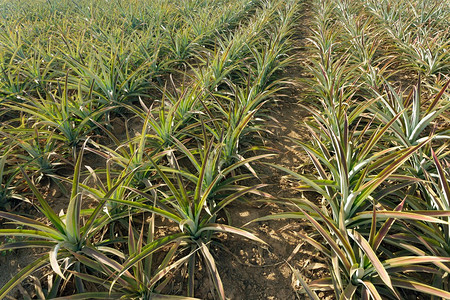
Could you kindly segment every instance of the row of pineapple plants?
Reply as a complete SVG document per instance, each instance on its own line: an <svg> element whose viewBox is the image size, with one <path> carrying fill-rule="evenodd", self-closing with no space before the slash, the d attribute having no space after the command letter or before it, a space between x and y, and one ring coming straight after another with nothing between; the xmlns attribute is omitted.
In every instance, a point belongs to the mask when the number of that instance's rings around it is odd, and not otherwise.
<svg viewBox="0 0 450 300"><path fill-rule="evenodd" d="M92 104L99 107L136 100L139 95L144 95L151 86L152 81L159 80L162 75L175 71L180 65L190 63L200 54L202 49L209 50L214 49L217 35L225 34L255 12L256 2L238 1L226 5L218 1L211 1L206 7L202 1L190 1L177 4L166 1L153 1L137 2L119 1L118 5L108 5L108 1L77 3L70 1L57 1L54 10L50 9L51 2L39 5L36 9L23 14L21 8L10 9L17 14L6 11L1 33L2 45L0 53L2 62L2 77L0 89L5 99L11 99L20 102L31 96L39 98L56 91L58 82L63 82L66 75L71 89L81 88L86 95L90 90L98 99ZM206 22L197 22L198 18Z"/></svg>
<svg viewBox="0 0 450 300"><path fill-rule="evenodd" d="M205 269L214 285L213 291L217 298L225 300L225 293L211 246L220 244L219 233L229 233L262 243L254 234L227 224L224 210L228 204L249 194L266 195L258 190L264 185L245 186L245 181L257 175L250 164L267 156L254 141L263 128L264 110L286 83L278 78L279 71L289 64L290 37L298 9L297 2L288 0L258 1L117 1L114 6L105 1L46 1L31 6L31 2L22 2L16 8L11 1L1 5L0 14L5 25L1 29L0 51L2 68L1 93L1 152L0 169L2 210L0 217L9 222L0 231L0 236L9 238L0 247L2 251L40 247L48 251L16 274L0 291L0 299L35 272L47 266L52 270L49 283L34 280L34 291L23 292L25 296L46 299L72 293L63 299L174 299L172 287L176 281L186 282L179 299L192 299L196 294L195 273ZM67 198L67 208L56 214L43 190L45 181L52 181ZM39 219L14 211L15 199L31 202L43 217ZM124 124L123 132L118 132L117 119ZM172 231L164 230L163 222L169 222ZM74 175L63 176L71 169ZM85 207L87 198L92 205Z"/></svg>
<svg viewBox="0 0 450 300"><path fill-rule="evenodd" d="M261 219L291 218L295 217L309 220L317 232L302 237L326 257L330 276L307 282L298 270L293 273L310 299L319 299L317 291L333 292L336 299L426 299L449 299L450 237L449 233L450 199L448 159L449 133L448 112L450 107L448 65L449 45L441 36L449 36L443 24L449 21L441 16L448 13L448 7L441 7L437 1L371 1L321 0L313 2L312 9L314 16L309 44L311 48L310 68L313 105L308 108L311 114L304 127L312 137L311 141L297 141L308 155L316 175L308 176L279 167L301 182L299 191L315 191L320 198L316 202L305 199L287 199L299 212L273 215ZM418 58L418 48L421 42L428 44L427 52L434 57L433 61ZM401 26L403 39L391 31ZM405 73L411 86L405 88L405 80L398 82Z"/></svg>

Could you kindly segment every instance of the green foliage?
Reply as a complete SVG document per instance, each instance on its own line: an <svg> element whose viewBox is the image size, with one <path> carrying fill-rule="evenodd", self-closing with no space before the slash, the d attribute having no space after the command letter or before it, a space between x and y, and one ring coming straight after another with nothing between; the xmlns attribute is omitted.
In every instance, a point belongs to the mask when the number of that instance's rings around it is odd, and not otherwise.
<svg viewBox="0 0 450 300"><path fill-rule="evenodd" d="M45 217L40 222L15 212L0 212L0 218L10 221L22 229L0 229L0 235L9 241L0 245L0 250L40 247L49 248L48 252L23 269L0 290L0 299L33 273L49 265L54 277L48 288L32 276L38 298L53 298L75 292L63 299L193 299L195 271L206 270L212 280L218 299L226 298L213 250L224 233L238 235L259 242L263 241L243 229L228 225L225 211L228 204L251 194L268 197L266 193L259 191L263 184L247 186L245 181L258 176L251 164L268 156L254 153L260 149L253 140L262 127L262 110L288 82L279 77L280 71L293 62L287 53L292 48L290 40L298 6L291 0L249 1L240 0L160 1L98 1L43 1L13 3L5 0L0 5L0 81L2 144L11 143L0 157L0 170L2 205L17 196L18 182L23 179L39 204L35 206ZM67 183L73 187L62 214L56 215L49 203L53 200L39 183L42 177L52 178L62 192ZM187 297L175 296L167 286L179 277L176 272L187 275L188 286ZM168 219L174 233L161 233L160 223ZM100 291L89 291L89 283L101 286ZM63 176L74 169L73 178ZM136 220L142 217L143 221L138 228ZM23 235L23 240L9 240Z"/></svg>
<svg viewBox="0 0 450 300"><path fill-rule="evenodd" d="M33 276L36 291L40 298L83 299L195 299L195 272L207 272L217 299L227 299L214 253L223 233L265 243L254 234L228 224L226 206L252 194L272 200L260 184L248 184L259 177L252 165L267 157L259 141L271 103L291 81L282 77L283 71L294 64L292 37L297 34L299 5L293 0L244 1L200 0L73 1L69 0L3 1L0 5L0 150L0 217L14 225L0 229L2 253L21 248L42 247L49 251L24 268L0 290L0 299L34 272L48 265L55 276L47 288ZM302 198L288 200L296 210L257 219L299 218L308 220L315 231L300 235L326 258L330 274L307 284L298 270L291 268L311 299L318 299L317 290L334 291L337 299L407 299L410 291L436 298L449 298L450 248L450 196L448 163L449 51L448 33L450 10L444 1L314 0L311 7L313 17L308 44L307 66L312 102L307 108L310 114L305 125L311 140L296 141L309 157L313 172L307 175L274 165L299 181L298 192L313 192L321 198L321 205ZM39 181L43 176L53 179L62 191L68 182L72 187L62 214L56 215ZM21 193L30 189L45 220L36 220L13 210L11 203L26 199ZM187 281L187 297L174 294L170 287L179 278ZM93 283L101 288L96 292L85 288ZM73 169L73 178L62 176ZM159 226L167 221L169 232ZM405 89L403 85L418 84Z"/></svg>
<svg viewBox="0 0 450 300"><path fill-rule="evenodd" d="M53 93L46 91L44 98L40 94L38 98L33 97L21 103L16 103L10 102L3 105L9 108L29 114L32 124L52 136L52 139L63 141L69 153L75 158L77 153L77 148L81 142L86 140L89 135L95 128L92 121L105 113L107 109L100 109L91 99L91 93L84 97L80 89L75 95L71 96L68 83L67 75L63 90L58 84L58 90Z"/></svg>
<svg viewBox="0 0 450 300"><path fill-rule="evenodd" d="M65 215L56 215L52 208L49 206L48 202L24 171L22 173L29 187L33 192L40 205L38 207L41 213L48 219L50 224L46 224L42 222L26 217L11 213L4 212L0 212L1 217L11 221L17 226L32 228L30 229L0 229L0 236L13 237L17 236L30 238L25 240L11 243L2 244L0 250L18 249L22 248L37 247L51 248L49 252L27 267L22 270L0 290L0 296L3 297L13 288L23 280L33 271L46 265L50 265L53 271L61 278L66 279L65 272L72 267L79 268L79 263L74 261L72 253L76 253L91 244L94 236L109 220L101 216L102 204L98 205L91 213L85 224L81 223L83 214L86 214L82 207L82 194L80 188L80 174L84 149L85 148L81 148L75 168L68 207ZM78 292L82 292L84 288L81 282L77 282L77 286ZM113 189L108 191L107 196L113 192L117 188L113 186ZM62 260L67 262L61 264Z"/></svg>
<svg viewBox="0 0 450 300"><path fill-rule="evenodd" d="M323 0L313 4L314 18L312 35L309 40L315 49L309 64L315 107L309 109L311 116L305 127L309 130L311 141L298 141L309 156L315 172L309 176L272 164L302 182L296 189L303 191L314 191L322 198L320 207L305 199L287 199L300 211L277 214L257 219L268 220L280 218L300 218L309 220L316 233L300 235L327 258L330 276L306 283L299 271L294 269L294 274L310 298L318 299L316 291L333 290L337 299L407 299L411 290L434 299L448 298L448 209L447 204L448 172L445 168L448 154L448 123L445 115L448 110L448 78L437 80L445 69L446 42L440 41L441 24L430 20L439 4L426 6L430 1L418 1L413 4L405 1L367 1ZM406 97L403 87L394 88L397 72L416 72L420 75ZM418 43L428 43L427 49L418 50ZM440 118L445 121L438 126ZM404 64L405 59L411 63Z"/></svg>
<svg viewBox="0 0 450 300"><path fill-rule="evenodd" d="M181 172L177 159L172 152L167 157L172 164L172 168L162 168L150 159L157 173L166 185L167 189L157 189L158 195L147 194L136 189L132 189L139 197L133 201L118 199L107 199L113 202L124 204L141 211L148 212L167 218L177 224L180 232L166 238L170 240L178 240L183 241L183 248L191 254L187 260L189 273L188 280L188 296L194 296L194 276L196 251L200 254L215 284L219 297L225 298L222 283L208 246L214 234L220 232L237 234L256 241L264 242L254 235L243 230L224 224L217 223L218 214L231 202L252 191L258 189L261 185L250 187L231 186L226 189L228 193L219 201L214 201L213 195L218 193L217 188L224 177L232 170L240 165L236 165L224 170L218 174L209 182L207 176L211 174L205 169L208 168L211 172L210 155L213 148L213 141L205 144L207 150L202 157L201 165L191 156L191 161L198 168L198 175L191 175ZM120 277L128 270L153 253L154 249L150 247L145 247L126 262L119 274ZM193 185L185 182L182 175L194 180ZM174 174L174 179L169 178L169 174ZM205 182L210 185L204 186ZM113 283L118 280L117 276Z"/></svg>
<svg viewBox="0 0 450 300"><path fill-rule="evenodd" d="M21 200L24 198L20 194L16 192L16 187L17 181L16 176L20 171L12 168L8 163L8 158L13 158L9 151L5 151L0 157L0 207L2 210L6 208L11 210L11 203L13 199Z"/></svg>

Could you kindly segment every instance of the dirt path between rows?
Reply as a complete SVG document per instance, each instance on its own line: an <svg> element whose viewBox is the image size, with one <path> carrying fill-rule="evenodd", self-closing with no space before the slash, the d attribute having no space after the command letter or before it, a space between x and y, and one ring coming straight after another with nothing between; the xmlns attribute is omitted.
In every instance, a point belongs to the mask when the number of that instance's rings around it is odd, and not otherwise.
<svg viewBox="0 0 450 300"><path fill-rule="evenodd" d="M307 222L300 220L275 220L271 221L254 222L246 227L256 234L271 246L267 248L247 241L233 239L225 240L224 245L230 252L218 251L223 257L217 258L226 293L229 299L268 299L272 300L303 299L309 298L298 292L299 286L292 274L292 267L298 270L308 279L321 278L326 272L326 266L321 256L310 245L303 242L297 233L307 234L313 232L312 227ZM307 141L309 136L302 124L308 115L307 110L301 106L307 104L308 87L303 81L308 75L306 64L308 53L308 46L305 38L310 35L309 24L311 17L310 5L307 1L301 9L301 16L298 21L293 37L295 50L292 54L296 60L294 64L286 70L284 76L293 82L282 98L271 108L270 115L275 120L270 120L267 124L271 134L266 136L266 146L276 149L280 154L269 161L298 172L304 171L308 163L308 157L292 139ZM288 205L278 204L265 204L257 199L251 203L234 203L229 209L233 225L241 225L260 217L292 209ZM285 173L266 166L261 165L254 168L261 177L261 181L270 185L265 191L277 198L293 198L301 196L292 188L295 183L288 180ZM322 299L328 298L321 292L318 296Z"/></svg>

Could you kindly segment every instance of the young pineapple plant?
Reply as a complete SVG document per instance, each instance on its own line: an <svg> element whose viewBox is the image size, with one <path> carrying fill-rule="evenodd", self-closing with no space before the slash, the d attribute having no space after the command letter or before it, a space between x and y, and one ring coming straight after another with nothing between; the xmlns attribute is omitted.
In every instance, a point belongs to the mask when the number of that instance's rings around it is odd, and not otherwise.
<svg viewBox="0 0 450 300"><path fill-rule="evenodd" d="M239 235L258 242L264 242L251 233L229 225L217 222L219 214L227 205L240 197L261 187L261 185L241 188L231 186L225 190L229 193L221 199L214 202L213 193L218 193L217 188L223 177L240 164L224 170L215 176L208 186L202 186L209 181L207 177L211 172L211 156L214 144L213 140L208 143L200 165L194 157L190 156L190 161L196 164L199 169L198 174L188 175L182 170L174 153L168 154L171 167L165 167L157 164L151 160L153 166L165 185L165 189L159 188L156 192L157 196L136 189L132 189L138 197L132 201L120 199L109 199L110 201L126 205L131 208L165 217L178 226L179 230L172 234L166 236L160 241L166 243L181 243L178 251L189 254L186 259L188 276L188 286L187 293L189 297L194 296L194 275L197 263L197 255L200 258L214 283L217 294L220 299L225 299L225 295L222 282L214 259L210 250L210 244L217 233L221 232ZM112 283L113 286L130 269L137 267L142 261L151 256L154 252L153 244L149 244L140 251L129 257L115 277ZM183 176L193 180L193 184L189 183Z"/></svg>
<svg viewBox="0 0 450 300"><path fill-rule="evenodd" d="M96 274L87 274L83 272L71 272L74 276L87 282L95 284L104 287L108 291L86 292L71 296L67 296L55 299L78 299L82 298L97 299L169 299L192 300L199 298L170 295L162 293L165 288L173 280L174 274L191 255L187 255L177 259L178 249L180 246L180 241L172 241L166 242L163 236L159 238L155 237L155 217L153 213L147 230L144 226L146 224L143 222L139 233L134 227L130 217L128 227L129 230L127 239L128 253L123 253L119 251L114 252L115 257L111 258L107 256L91 250L85 251L85 256L77 255L77 258L96 271ZM112 280L116 275L124 269L124 263L127 263L130 258L138 256L141 251L151 251L152 253L142 260L136 262L133 267L129 271L125 272L118 278ZM164 254L162 262L154 258L167 247L171 247ZM147 232L146 237L143 232Z"/></svg>
<svg viewBox="0 0 450 300"><path fill-rule="evenodd" d="M93 49L86 59L84 59L85 63L80 62L72 57L67 57L68 63L76 74L76 76L70 76L70 85L77 86L81 78L83 85L83 89L87 91L93 87L94 93L99 96L99 103L105 105L114 106L123 103L128 103L136 100L148 90L153 74L148 73L149 67L154 61L143 62L137 67L133 66L133 57L131 56L132 50L128 49L122 49L125 45L118 45L119 50L112 49L107 53L108 49Z"/></svg>
<svg viewBox="0 0 450 300"><path fill-rule="evenodd" d="M102 109L92 103L91 94L85 96L80 91L72 96L68 83L68 76L66 76L63 88L58 84L58 89L54 92L46 91L45 95L41 95L37 98L32 97L23 102L18 104L10 102L3 104L11 109L26 113L34 123L38 130L44 130L53 135L52 138L63 142L66 146L69 158L71 156L75 161L77 154L77 150L82 142L92 133L95 128L93 121L105 114L108 109Z"/></svg>
<svg viewBox="0 0 450 300"><path fill-rule="evenodd" d="M448 144L448 129L440 130L436 130L436 120L446 113L450 105L448 98L447 89L450 81L446 82L439 92L428 100L424 100L421 82L419 81L417 86L413 87L410 93L405 97L401 94L395 91L393 87L387 84L386 90L386 94L379 97L382 105L369 107L369 110L373 112L384 122L392 119L393 115L401 113L401 116L394 121L389 132L390 145L397 147L406 148L420 144L427 140L431 142L421 149L417 151L409 158L405 167L409 175L419 179L426 180L426 172L433 172L433 165L431 150L431 145L436 144L440 145L439 154ZM423 183L419 182L419 186L426 199L428 196L428 189L424 189Z"/></svg>
<svg viewBox="0 0 450 300"><path fill-rule="evenodd" d="M17 176L20 171L15 168L12 168L10 162L15 158L12 154L12 147L3 152L0 158L0 210L6 210L8 211L12 209L14 199L15 200L19 200L21 201L25 199L17 190L18 184L18 180Z"/></svg>
<svg viewBox="0 0 450 300"><path fill-rule="evenodd" d="M37 208L47 219L49 223L46 223L12 213L0 212L0 217L10 221L20 229L0 229L0 237L12 237L19 236L28 238L22 241L6 243L0 246L0 250L18 249L40 247L50 250L39 257L32 263L25 267L0 289L0 297L5 297L9 291L19 284L29 275L45 266L50 266L56 275L55 283L61 284L62 279L66 280L70 278L70 270L80 271L81 265L74 254L86 248L93 248L94 236L109 222L108 218L102 217L102 210L105 200L100 199L101 203L93 210L82 210L83 193L80 187L82 159L85 147L81 147L75 168L69 202L66 213L57 215L50 206L45 198L27 174L22 170L23 176L38 202ZM83 282L77 278L75 282L77 292L84 292ZM116 186L105 194L106 199L114 192ZM84 215L88 218L83 219Z"/></svg>

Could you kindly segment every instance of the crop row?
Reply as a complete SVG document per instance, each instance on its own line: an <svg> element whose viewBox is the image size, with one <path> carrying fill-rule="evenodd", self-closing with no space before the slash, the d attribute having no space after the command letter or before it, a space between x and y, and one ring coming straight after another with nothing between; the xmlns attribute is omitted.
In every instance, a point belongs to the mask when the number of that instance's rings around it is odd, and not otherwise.
<svg viewBox="0 0 450 300"><path fill-rule="evenodd" d="M329 276L307 283L298 272L294 272L310 299L319 299L315 291L333 291L337 299L412 299L411 295L441 299L449 298L450 229L449 224L450 195L448 161L449 129L448 125L449 95L447 91L449 77L448 12L448 7L435 1L365 1L321 0L314 3L312 33L309 39L313 55L309 65L313 104L309 108L311 116L305 125L311 136L311 141L297 141L308 155L315 170L315 176L303 175L281 168L303 183L299 191L313 191L320 195L320 205L303 198L290 200L298 210L296 217L309 220L317 232L301 236L326 257L329 265ZM264 217L263 219L293 217L293 213Z"/></svg>

